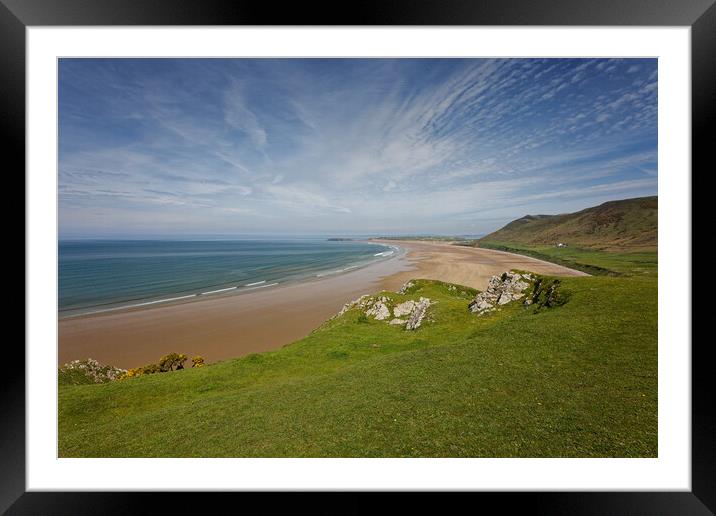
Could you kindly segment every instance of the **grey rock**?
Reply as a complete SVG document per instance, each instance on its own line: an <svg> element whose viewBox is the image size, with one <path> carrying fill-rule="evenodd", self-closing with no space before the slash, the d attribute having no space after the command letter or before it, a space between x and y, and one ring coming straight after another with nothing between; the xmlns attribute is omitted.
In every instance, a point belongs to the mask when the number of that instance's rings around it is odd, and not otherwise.
<svg viewBox="0 0 716 516"><path fill-rule="evenodd" d="M366 315L374 317L377 320L384 320L390 317L390 310L382 300L378 300L366 311Z"/></svg>
<svg viewBox="0 0 716 516"><path fill-rule="evenodd" d="M394 306L393 311L395 317L400 317L411 314L415 308L416 302L411 300L409 300Z"/></svg>
<svg viewBox="0 0 716 516"><path fill-rule="evenodd" d="M521 298L524 297L524 291L529 287L534 278L531 274L521 274L513 271L509 271L499 276L493 276L488 283L487 289L483 292L478 293L468 307L470 311L479 315L493 311L496 306L504 305Z"/></svg>
<svg viewBox="0 0 716 516"><path fill-rule="evenodd" d="M364 295L357 299L345 304L341 310L335 317L339 317L351 309L360 309L368 316L380 321L385 321L389 324L394 325L405 325L406 329L411 330L417 329L423 322L427 312L428 307L433 303L430 299L421 297L419 301L409 300L396 304L391 313L391 309L389 305L392 301L390 297L383 295L376 297ZM404 289L410 288L414 283L409 282L404 285Z"/></svg>
<svg viewBox="0 0 716 516"><path fill-rule="evenodd" d="M406 330L414 330L418 328L421 324L426 314L428 308L431 304L430 299L421 297L418 303L417 303L413 312L406 324Z"/></svg>
<svg viewBox="0 0 716 516"><path fill-rule="evenodd" d="M366 294L352 301L345 304L334 318L342 315L352 308L361 308L361 309L365 308L366 304L370 297L368 294Z"/></svg>
<svg viewBox="0 0 716 516"><path fill-rule="evenodd" d="M400 294L405 294L408 290L414 286L416 284L412 281L408 281L396 292Z"/></svg>
<svg viewBox="0 0 716 516"><path fill-rule="evenodd" d="M503 292L502 292L497 300L497 304L499 305L503 305L508 303L512 300L512 296L509 292L505 291Z"/></svg>

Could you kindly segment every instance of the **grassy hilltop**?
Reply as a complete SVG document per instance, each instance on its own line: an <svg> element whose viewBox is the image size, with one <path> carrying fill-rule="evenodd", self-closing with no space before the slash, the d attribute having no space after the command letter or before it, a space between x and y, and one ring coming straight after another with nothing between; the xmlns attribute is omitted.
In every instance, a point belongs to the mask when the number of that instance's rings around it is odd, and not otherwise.
<svg viewBox="0 0 716 516"><path fill-rule="evenodd" d="M639 250L654 251L657 244L658 199L656 196L612 201L574 213L555 215L527 215L508 224L499 230L483 237L482 242L507 242L526 245L554 245L561 242L573 247L613 251L635 251Z"/></svg>
<svg viewBox="0 0 716 516"><path fill-rule="evenodd" d="M563 277L562 290L569 300L562 306L533 312L517 301L492 314L479 317L466 309L475 291L434 281L419 281L407 294L386 293L392 303L425 296L437 301L423 325L414 332L365 317L356 308L324 324L305 339L275 351L190 369L95 385L60 386L59 397L59 452L62 457L501 457L596 457L657 456L657 301L655 277Z"/></svg>
<svg viewBox="0 0 716 516"><path fill-rule="evenodd" d="M464 244L522 254L556 263L595 275L656 275L658 262L657 243L658 197L644 197L609 202L574 213L558 215L527 215L480 239ZM564 243L567 247L557 247L557 243Z"/></svg>
<svg viewBox="0 0 716 516"><path fill-rule="evenodd" d="M467 309L477 291L436 281L420 280L403 294L384 292L388 305L426 297L434 301L422 325L415 332L368 317L357 307L324 323L308 337L278 350L205 366L94 385L59 385L59 453L61 457L655 457L657 453L657 306L656 198L643 198L606 204L574 214L517 221L478 242L482 246L529 254L591 272L594 276L559 279L563 305L540 309L514 301L494 313L478 316ZM644 246L637 252L624 251L626 244ZM567 241L570 247L557 249L552 241Z"/></svg>

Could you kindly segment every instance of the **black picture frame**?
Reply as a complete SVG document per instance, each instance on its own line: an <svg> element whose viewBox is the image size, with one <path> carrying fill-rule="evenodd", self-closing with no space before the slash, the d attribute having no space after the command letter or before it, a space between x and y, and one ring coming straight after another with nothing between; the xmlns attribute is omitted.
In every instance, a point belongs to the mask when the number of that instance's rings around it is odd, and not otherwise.
<svg viewBox="0 0 716 516"><path fill-rule="evenodd" d="M716 5L713 0L539 0L380 0L352 3L288 2L280 6L263 2L207 0L0 0L0 109L5 158L25 170L25 31L28 26L146 25L456 25L691 26L692 57L692 166L706 172L711 143L706 130L716 119ZM601 514L713 514L716 510L716 469L714 403L714 387L707 358L708 342L703 341L692 344L692 488L691 492L479 493L481 498L500 504L501 510L520 507L539 513ZM0 436L0 511L9 514L112 514L149 508L147 498L161 497L169 510L190 508L195 504L205 511L208 494L168 493L85 493L25 492L25 353L18 343L9 341L3 350L5 362L13 364L0 374ZM334 502L329 498L296 494L296 502L309 504L315 509ZM358 512L364 502L354 498L344 508ZM225 500L229 497L254 497L249 494L213 494ZM410 498L427 508L421 494Z"/></svg>

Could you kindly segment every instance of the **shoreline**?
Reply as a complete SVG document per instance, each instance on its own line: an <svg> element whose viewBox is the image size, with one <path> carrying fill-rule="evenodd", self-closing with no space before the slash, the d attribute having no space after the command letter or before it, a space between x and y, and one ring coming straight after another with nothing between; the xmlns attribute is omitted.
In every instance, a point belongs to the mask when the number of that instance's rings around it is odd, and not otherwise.
<svg viewBox="0 0 716 516"><path fill-rule="evenodd" d="M58 319L58 365L77 359L92 358L102 363L124 368L136 367L158 361L161 356L171 352L201 355L210 363L253 353L274 350L304 337L338 312L345 303L363 295L385 290L395 291L409 279L433 279L464 285L483 290L492 275L514 268L550 275L582 276L587 274L551 263L520 255L480 248L471 248L442 243L390 240L371 242L397 246L400 250L396 255L355 269L241 293L225 292L203 298L196 296L188 299L105 312L79 315Z"/></svg>
<svg viewBox="0 0 716 516"><path fill-rule="evenodd" d="M484 248L453 245L449 242L382 240L386 242L404 246L408 249L408 258L414 261L415 269L408 274L401 272L395 274L386 285L402 284L411 279L433 279L462 285L485 291L491 277L511 269L527 270L540 274L558 276L589 276L587 273L528 256Z"/></svg>
<svg viewBox="0 0 716 516"><path fill-rule="evenodd" d="M82 308L70 308L58 311L58 320L89 316L114 312L122 312L153 307L153 305L170 306L175 304L199 301L203 300L205 295L240 295L249 293L253 291L280 285L284 286L311 282L329 276L334 276L364 269L400 256L402 249L394 244L387 244L369 239L365 242L391 248L390 255L386 251L375 253L374 257L381 256L381 259L363 263L351 264L339 270L325 271L309 276L296 278L291 278L280 281L272 280L270 284L265 280L257 281L241 285L209 285L198 290L211 289L203 292L180 291L165 295L172 297L159 298L153 297L139 298L122 302L110 302ZM130 302L134 304L120 304Z"/></svg>
<svg viewBox="0 0 716 516"><path fill-rule="evenodd" d="M228 293L176 301L107 312L80 315L58 319L58 337L57 360L58 365L77 359L92 358L102 363L124 368L136 367L158 361L161 356L174 352L203 356L208 363L276 349L304 337L338 312L345 303L359 297L382 289L383 279L411 268L403 251L392 256L342 273L316 277L239 294Z"/></svg>

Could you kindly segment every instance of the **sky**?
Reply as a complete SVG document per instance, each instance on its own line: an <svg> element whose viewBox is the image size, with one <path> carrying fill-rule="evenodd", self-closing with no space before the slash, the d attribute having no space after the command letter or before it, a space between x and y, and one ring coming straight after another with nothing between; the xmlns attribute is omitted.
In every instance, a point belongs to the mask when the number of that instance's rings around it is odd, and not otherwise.
<svg viewBox="0 0 716 516"><path fill-rule="evenodd" d="M523 215L568 213L610 200L657 194L657 59L61 59L59 66L59 196L60 238L275 234L386 235L409 234L478 235L488 233Z"/></svg>

